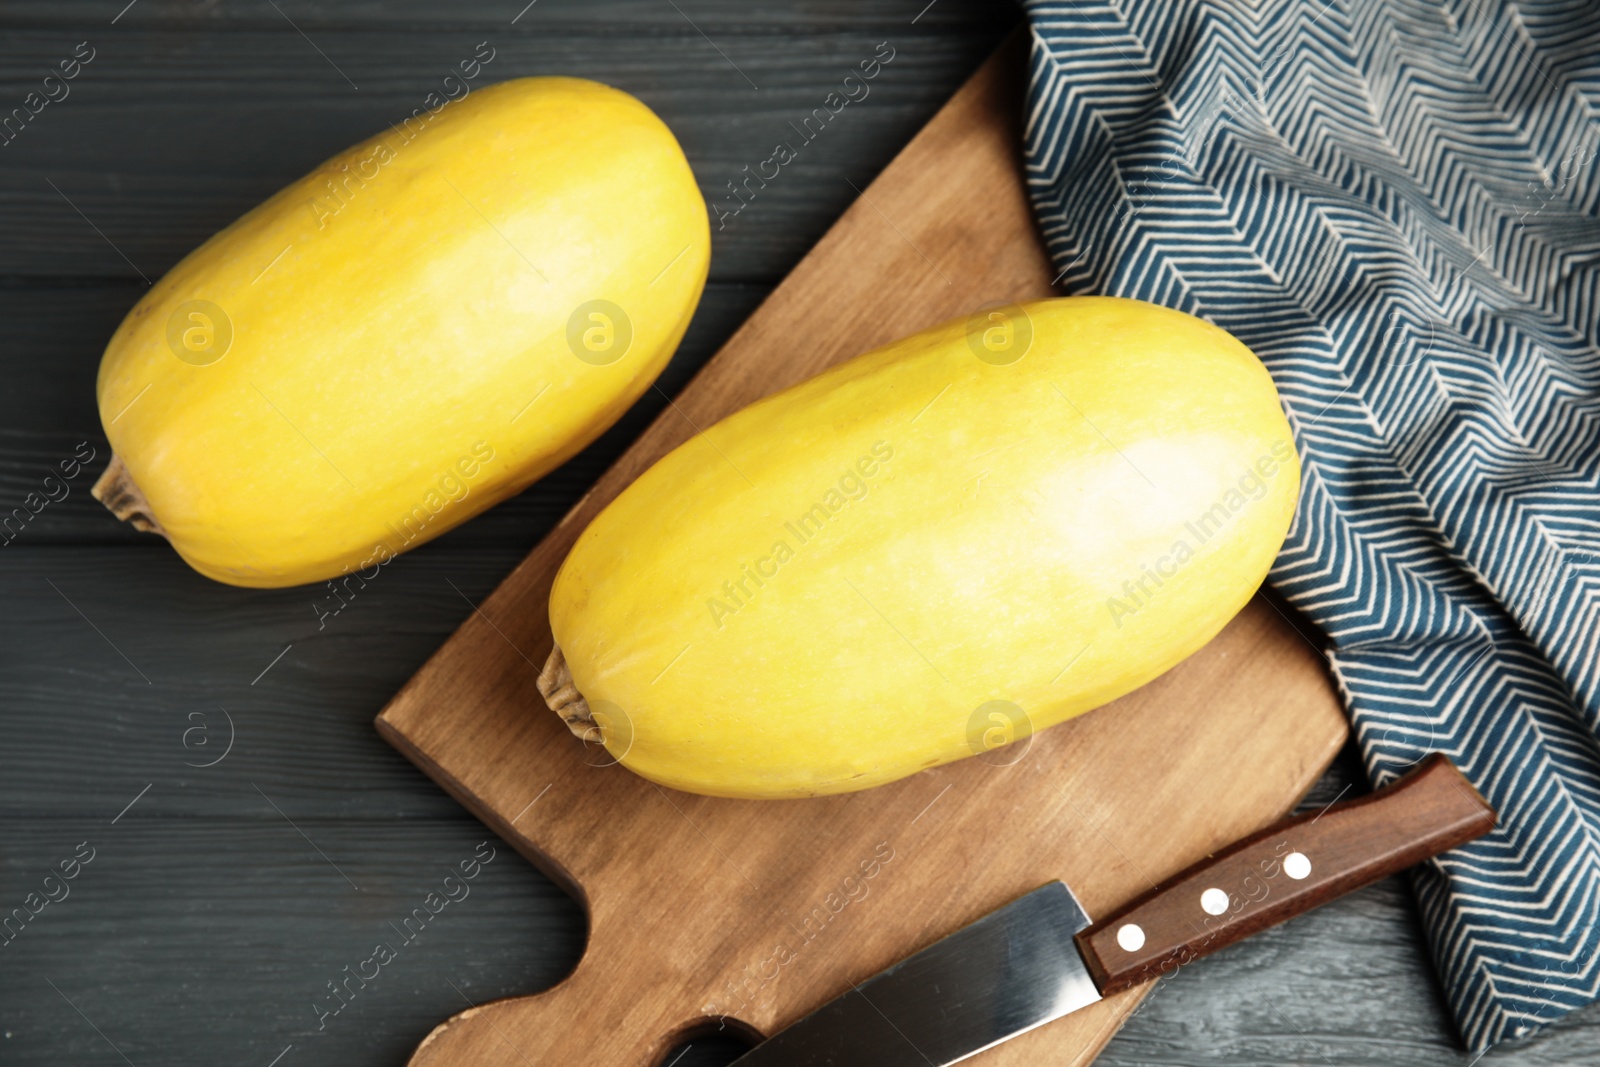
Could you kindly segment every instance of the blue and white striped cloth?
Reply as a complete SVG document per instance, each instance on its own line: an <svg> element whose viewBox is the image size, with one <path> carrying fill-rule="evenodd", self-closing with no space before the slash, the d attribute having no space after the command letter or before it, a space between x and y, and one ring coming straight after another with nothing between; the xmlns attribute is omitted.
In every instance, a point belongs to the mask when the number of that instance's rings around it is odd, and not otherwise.
<svg viewBox="0 0 1600 1067"><path fill-rule="evenodd" d="M1414 881L1438 967L1466 1043L1475 1050L1527 1032L1597 998L1600 955L1600 191L1600 3L1590 0L1085 0L1027 3L1033 37L1026 134L1029 192L1066 290L1135 297L1186 310L1230 330L1263 358L1278 383L1304 460L1303 500L1270 582L1324 632L1371 779L1380 785L1432 750L1448 753L1501 813L1497 832L1420 869Z"/></svg>

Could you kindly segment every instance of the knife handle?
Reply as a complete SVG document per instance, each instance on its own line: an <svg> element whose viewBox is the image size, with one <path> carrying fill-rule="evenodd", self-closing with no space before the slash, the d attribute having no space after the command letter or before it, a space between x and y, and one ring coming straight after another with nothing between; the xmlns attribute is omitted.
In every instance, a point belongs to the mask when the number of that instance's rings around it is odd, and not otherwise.
<svg viewBox="0 0 1600 1067"><path fill-rule="evenodd" d="M1445 756L1435 753L1405 777L1369 795L1279 823L1202 860L1076 936L1080 952L1103 996L1127 989L1488 832L1496 823L1493 809Z"/></svg>

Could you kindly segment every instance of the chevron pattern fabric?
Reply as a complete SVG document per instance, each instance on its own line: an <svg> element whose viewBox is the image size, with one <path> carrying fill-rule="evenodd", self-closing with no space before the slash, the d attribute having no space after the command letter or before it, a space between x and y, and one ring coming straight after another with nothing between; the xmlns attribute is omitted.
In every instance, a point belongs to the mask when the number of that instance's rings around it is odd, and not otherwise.
<svg viewBox="0 0 1600 1067"><path fill-rule="evenodd" d="M1383 784L1433 750L1450 755L1501 814L1495 833L1418 869L1414 881L1435 959L1465 1041L1474 1051L1532 1030L1600 996L1600 282L1600 7L1594 0L1087 0L1027 3L1033 38L1026 132L1029 190L1064 289L1140 298L1194 313L1234 333L1265 361L1280 388L1303 460L1302 502L1269 582L1322 630L1372 783Z"/></svg>

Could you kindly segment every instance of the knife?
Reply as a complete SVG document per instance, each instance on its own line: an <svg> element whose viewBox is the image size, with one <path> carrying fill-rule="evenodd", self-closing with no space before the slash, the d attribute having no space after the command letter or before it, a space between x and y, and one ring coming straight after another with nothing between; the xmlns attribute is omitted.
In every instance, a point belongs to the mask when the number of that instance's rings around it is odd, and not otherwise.
<svg viewBox="0 0 1600 1067"><path fill-rule="evenodd" d="M1406 776L1370 795L1280 822L1198 862L1095 924L1064 882L1050 882L873 976L746 1053L734 1067L944 1067L1173 969L1479 836L1494 828L1495 812L1445 756L1434 753Z"/></svg>

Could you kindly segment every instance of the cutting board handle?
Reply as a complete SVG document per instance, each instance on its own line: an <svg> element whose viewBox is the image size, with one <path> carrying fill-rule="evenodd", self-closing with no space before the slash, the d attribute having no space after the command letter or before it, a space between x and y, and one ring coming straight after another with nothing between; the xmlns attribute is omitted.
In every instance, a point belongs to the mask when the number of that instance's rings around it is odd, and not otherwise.
<svg viewBox="0 0 1600 1067"><path fill-rule="evenodd" d="M1367 796L1281 822L1199 862L1078 935L1081 954L1104 995L1127 989L1486 833L1495 825L1495 812L1445 756L1434 753L1409 775Z"/></svg>

